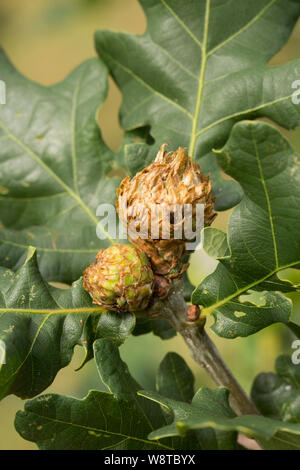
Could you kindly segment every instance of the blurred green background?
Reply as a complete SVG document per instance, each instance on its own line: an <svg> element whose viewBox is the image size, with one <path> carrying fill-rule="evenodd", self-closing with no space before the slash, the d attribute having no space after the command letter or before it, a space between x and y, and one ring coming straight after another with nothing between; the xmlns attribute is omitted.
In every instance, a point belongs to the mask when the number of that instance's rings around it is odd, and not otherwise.
<svg viewBox="0 0 300 470"><path fill-rule="evenodd" d="M18 69L28 77L44 85L49 85L62 79L76 66L85 59L95 55L93 43L93 32L98 29L111 29L122 30L137 34L143 33L146 26L145 16L137 0L0 0L0 42ZM284 326L275 325L246 339L222 340L212 333L213 338L225 360L245 388L249 392L253 379L259 372L273 370L275 357L282 353L291 353L292 336ZM189 357L186 347L180 337L163 341L151 334L140 337L131 337L121 348L122 357L128 364L136 379L147 389L155 386L155 373L160 362L167 351L175 351L184 357L194 372L196 379L196 386L205 385L213 385L207 376ZM92 388L103 388L92 360L79 372L73 371L80 363L83 351L76 347L73 362L59 373L54 384L45 391L82 397ZM13 423L16 411L23 408L23 401L15 397L8 397L0 403L0 449L36 449L35 445L23 440L15 431ZM118 148L122 139L122 131L118 122L118 113L121 102L121 94L111 79L108 99L100 111L99 120L104 139L114 151ZM193 257L189 271L192 282L196 284L207 274L215 269L216 263L198 251ZM299 22L288 43L278 55L273 59L272 64L284 63L297 57L300 43L300 25ZM300 151L300 129L290 132L283 131L289 138L295 149ZM214 225L226 231L230 210L218 216ZM300 323L300 295L293 295L294 305L294 320ZM289 276L296 275L290 271Z"/></svg>

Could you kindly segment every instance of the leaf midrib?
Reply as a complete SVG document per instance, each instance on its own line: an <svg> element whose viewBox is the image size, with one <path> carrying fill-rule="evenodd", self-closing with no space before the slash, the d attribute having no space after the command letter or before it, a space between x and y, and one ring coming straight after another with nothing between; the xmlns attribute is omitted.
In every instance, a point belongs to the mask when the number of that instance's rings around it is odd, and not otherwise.
<svg viewBox="0 0 300 470"><path fill-rule="evenodd" d="M208 30L210 9L210 0L206 0L206 6L203 42L199 41L198 39L165 0L160 0L161 4L166 8L171 15L198 46L202 53L201 65L199 74L197 96L195 110L193 114L173 100L152 87L140 77L135 74L131 69L125 66L113 57L106 51L101 51L102 54L107 56L114 63L152 92L179 109L192 121L192 130L190 136L189 153L192 159L194 157L196 144L199 136L219 124L225 121L266 107L281 101L289 99L291 95L280 98L257 106L250 109L240 111L216 120L204 128L197 130L199 126L199 119L202 100L205 84L205 75L207 59L217 51L227 44L234 40L257 22L272 6L277 0L272 0L266 5L245 25L224 41L211 50L207 51ZM150 98L148 97L138 106L142 106ZM162 49L163 49L159 44L155 43ZM190 74L185 68L183 69Z"/></svg>
<svg viewBox="0 0 300 470"><path fill-rule="evenodd" d="M206 0L205 22L203 38L201 65L199 78L197 98L195 110L193 120L191 138L190 136L189 153L190 156L193 160L197 138L197 134L198 124L201 106L204 87L205 74L207 59L207 44L209 24L210 6L210 0Z"/></svg>
<svg viewBox="0 0 300 470"><path fill-rule="evenodd" d="M28 359L30 357L34 347L40 334L40 333L48 319L51 318L51 314L49 313L39 326L32 341L29 349L28 350L26 355L22 361L14 371L8 376L4 382L2 382L1 387L2 387L8 384L12 378L13 377L18 374L18 373L24 365Z"/></svg>
<svg viewBox="0 0 300 470"><path fill-rule="evenodd" d="M201 65L198 83L197 99L196 104L195 111L192 117L192 129L189 147L189 154L193 160L194 157L196 144L199 136L218 124L237 115L243 115L243 114L251 111L252 110L243 111L221 119L198 131L197 132L201 106L202 98L205 85L205 74L207 59L216 52L227 44L231 42L257 22L271 7L277 0L272 0L266 5L245 25L235 33L214 48L208 51L207 50L208 31L210 10L210 0L206 0L206 7L203 40L201 43L198 39L174 11L167 2L166 0L160 0L161 2L169 12L199 47L202 52ZM268 106L268 104L264 104L257 107L258 108ZM284 100L290 98L290 96L281 98L280 100Z"/></svg>
<svg viewBox="0 0 300 470"><path fill-rule="evenodd" d="M172 448L165 445L159 442L155 441L155 442L133 436L128 435L114 431L104 430L106 429L96 428L66 421L55 418L50 418L49 416L37 415L37 413L27 412L34 415L35 415L44 420L48 420L48 421L59 424L67 425L71 427L75 427L90 431L101 433L108 434L112 436L117 436L121 437L125 439L125 438L152 445L157 445L165 449L172 450Z"/></svg>
<svg viewBox="0 0 300 470"><path fill-rule="evenodd" d="M40 251L54 253L97 253L98 249L75 249L53 248L39 247L35 245L36 248ZM14 246L21 248L30 248L28 247L32 245L32 243L28 244L28 245L11 241L11 240L0 239L0 243L6 244Z"/></svg>
<svg viewBox="0 0 300 470"><path fill-rule="evenodd" d="M56 315L78 314L91 313L103 313L108 311L102 307L82 307L78 308L58 309L38 309L22 308L4 307L0 307L0 313L4 314L7 313L18 313L25 314L29 315L34 314L49 315L47 314Z"/></svg>
<svg viewBox="0 0 300 470"><path fill-rule="evenodd" d="M263 187L264 192L266 200L268 213L269 215L269 219L272 237L273 246L274 250L274 254L276 270L278 270L279 261L278 260L277 242L276 240L274 224L273 219L271 203L266 183L264 176L263 170L257 146L256 141L254 137L253 132L251 132L253 146L254 146L257 163L258 168L260 176L260 180Z"/></svg>

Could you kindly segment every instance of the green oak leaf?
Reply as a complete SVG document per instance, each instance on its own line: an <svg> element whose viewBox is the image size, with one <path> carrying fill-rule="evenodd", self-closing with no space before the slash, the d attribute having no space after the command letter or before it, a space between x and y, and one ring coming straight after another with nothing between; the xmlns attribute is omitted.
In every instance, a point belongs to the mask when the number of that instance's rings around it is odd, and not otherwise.
<svg viewBox="0 0 300 470"><path fill-rule="evenodd" d="M162 395L178 401L190 402L194 395L194 378L193 374L182 357L175 353L169 352L161 363L157 374L156 383L158 392Z"/></svg>
<svg viewBox="0 0 300 470"><path fill-rule="evenodd" d="M140 386L131 375L126 364L122 361L116 344L110 338L101 338L94 343L95 358L101 379L110 392L90 391L87 397L81 400L54 394L43 395L26 403L24 411L17 413L15 424L17 430L23 438L37 443L39 449L56 450L109 450L188 450L225 448L230 449L240 448L236 443L237 432L226 432L209 429L188 432L187 437L177 436L153 441L148 438L148 434L168 424L170 416L166 414L162 408L155 403L137 394ZM170 358L169 354L163 361L158 374L161 384L161 389L168 388L177 381L177 374L169 373L167 366ZM173 358L179 368L178 374L188 374L189 387L185 387L186 397L190 396L193 385L188 367L180 357L173 353ZM234 415L228 407L227 414Z"/></svg>
<svg viewBox="0 0 300 470"><path fill-rule="evenodd" d="M29 244L36 246L39 266L43 276L47 280L70 283L79 278L85 268L95 257L98 250L107 247L113 240L95 214L97 206L102 203L114 205L116 198L115 190L121 178L109 177L118 165L114 155L103 142L96 118L97 110L103 103L107 94L107 70L101 61L95 58L85 61L63 81L53 86L44 87L25 78L13 66L0 48L0 61L1 79L5 81L7 90L6 105L0 105L0 256L2 265L15 270L23 264ZM99 239L96 234L96 226L104 239Z"/></svg>
<svg viewBox="0 0 300 470"><path fill-rule="evenodd" d="M291 301L279 292L287 292L300 289L287 281L281 280L277 275L281 269L299 266L300 244L300 222L299 215L300 193L300 162L299 157L277 130L266 123L249 121L235 124L227 144L217 153L219 162L224 171L239 182L244 192L243 198L230 217L227 236L216 229L204 229L204 246L209 254L220 260L214 273L205 278L192 294L192 302L202 306L202 315L214 314L215 322L212 328L218 335L229 338L249 335L275 322L288 323L291 311Z"/></svg>
<svg viewBox="0 0 300 470"><path fill-rule="evenodd" d="M214 227L206 227L204 232L203 241L203 247L206 253L212 258L219 260L226 257L230 255L230 252L227 239L227 234L221 230Z"/></svg>
<svg viewBox="0 0 300 470"><path fill-rule="evenodd" d="M125 162L136 171L142 169L143 162L151 162L161 144L168 143L171 151L179 146L188 147L190 155L199 161L204 172L211 174L218 210L224 210L236 204L241 198L241 190L235 182L223 180L211 150L224 144L234 123L245 118L267 117L288 129L300 124L299 106L291 102L293 92L292 84L300 75L300 60L276 67L268 67L267 63L287 40L300 13L299 2L292 0L253 0L249 1L197 0L139 0L147 17L148 26L146 33L140 36L112 31L98 31L95 37L96 49L109 68L123 95L123 101L120 115L123 128L127 131L148 127L156 144L149 146L132 142L125 150Z"/></svg>
<svg viewBox="0 0 300 470"><path fill-rule="evenodd" d="M0 366L0 399L9 394L14 394L23 398L30 398L42 392L52 383L58 371L69 364L72 358L74 348L77 344L85 348L85 357L83 363L92 357L92 343L98 337L110 337L119 344L123 343L135 326L135 317L131 314L103 313L102 309L92 304L91 298L83 288L81 280L74 282L71 288L67 290L56 289L48 285L42 278L37 266L35 250L30 248L25 264L15 273L5 268L0 268L0 340L5 344L6 362Z"/></svg>
<svg viewBox="0 0 300 470"><path fill-rule="evenodd" d="M160 365L157 373L156 382L156 388L158 393L163 396L175 400L190 403L194 395L194 376L190 369L182 357L175 353L167 353ZM236 439L237 437L235 433L217 433L212 429L206 428L206 429L194 431L189 431L186 436L172 437L174 447L178 448L210 450L223 448L228 449L237 449L237 444ZM171 424L173 420L172 412L165 408L162 408L165 412L167 424Z"/></svg>
<svg viewBox="0 0 300 470"><path fill-rule="evenodd" d="M261 445L264 450L300 450L300 439L299 435L278 431L272 439L266 439L262 437L257 438L258 443Z"/></svg>
<svg viewBox="0 0 300 470"><path fill-rule="evenodd" d="M133 176L147 166L152 162L151 156L149 154L149 145L153 145L154 140L149 133L150 127L146 126L124 132L124 137L121 148L122 156L122 166L124 166L130 176Z"/></svg>
<svg viewBox="0 0 300 470"><path fill-rule="evenodd" d="M251 396L259 411L265 416L279 418L287 422L292 422L300 424L300 369L299 364L293 364L290 356L284 355L277 358L275 366L276 373L262 373L258 375L254 381L251 392Z"/></svg>
<svg viewBox="0 0 300 470"><path fill-rule="evenodd" d="M182 357L175 353L168 353L160 364L156 380L156 387L159 394L170 399L190 404L194 396L194 376ZM195 430L189 430L185 435L172 438L176 448L191 448L205 450L230 449L238 449L237 438L237 433L231 432L216 431L210 428ZM171 425L173 420L173 413L170 409L163 407L165 412L168 425Z"/></svg>
<svg viewBox="0 0 300 470"><path fill-rule="evenodd" d="M90 59L80 65L62 82L50 87L44 87L25 78L13 66L0 48L0 61L1 79L5 81L7 90L7 103L0 106L0 255L2 266L15 270L21 267L26 257L28 246L36 246L39 270L45 280L71 283L80 277L85 267L93 261L97 252L115 241L107 233L105 224L98 220L96 210L99 204L115 204L117 187L122 176L126 176L127 168L123 160L124 146L133 140L152 142L147 137L147 129L127 133L120 151L114 154L104 145L97 122L97 112L107 96L107 69L100 59ZM157 332L162 337L169 337L175 334L167 322L154 322L147 325L147 331ZM104 239L99 239L96 233L96 227ZM87 359L93 355L90 344Z"/></svg>
<svg viewBox="0 0 300 470"><path fill-rule="evenodd" d="M265 416L277 419L279 418L285 422L300 423L300 369L298 364L293 364L290 356L284 355L278 357L275 365L276 373L262 373L258 375L254 381L251 392L251 396L259 411ZM281 449L288 450L300 450L300 437L291 435L284 432L278 432L272 439L268 440L261 438L258 440L264 449L273 450Z"/></svg>
<svg viewBox="0 0 300 470"><path fill-rule="evenodd" d="M239 432L257 438L261 438L266 442L271 442L274 436L283 435L293 443L296 449L300 444L300 425L295 423L288 423L266 417L255 415L250 415L236 416L228 403L229 391L222 387L215 390L204 388L200 389L194 397L191 404L163 397L157 393L145 391L139 392L139 394L157 403L166 408L173 413L173 422L164 427L153 432L148 437L155 440L175 436L185 436L189 431L200 430L211 428L217 434L221 432L223 440L225 434Z"/></svg>
<svg viewBox="0 0 300 470"><path fill-rule="evenodd" d="M143 316L136 319L136 325L133 331L133 336L138 336L144 334L152 333L162 339L170 339L176 335L176 331L167 320L163 319L153 319L146 316Z"/></svg>
<svg viewBox="0 0 300 470"><path fill-rule="evenodd" d="M139 386L131 376L126 365L121 359L117 347L110 339L104 338L96 341L94 345L96 360L102 380L108 388L109 392L90 391L87 397L82 400L53 394L43 395L26 403L24 412L19 412L16 417L15 424L17 430L23 438L37 443L39 449L56 450L115 450L171 450L170 440L166 440L154 442L148 439L147 434L165 422L164 416L159 406L142 397L136 396Z"/></svg>
<svg viewBox="0 0 300 470"><path fill-rule="evenodd" d="M159 434L163 435L167 437L179 436L183 439L187 439L197 436L201 449L206 450L237 449L237 432L233 429L224 429L211 426L211 417L224 416L232 419L235 415L229 406L227 389L220 389L213 391L208 389L204 389L197 392L193 398L192 403L171 399L173 398L163 397L157 393L143 391L138 393L143 396L158 403L171 413L171 419L167 425L160 429L156 430L148 436L152 439L158 439ZM202 421L207 425L199 426L188 426L185 421L190 419L193 413L204 414ZM198 403L200 408L198 410Z"/></svg>

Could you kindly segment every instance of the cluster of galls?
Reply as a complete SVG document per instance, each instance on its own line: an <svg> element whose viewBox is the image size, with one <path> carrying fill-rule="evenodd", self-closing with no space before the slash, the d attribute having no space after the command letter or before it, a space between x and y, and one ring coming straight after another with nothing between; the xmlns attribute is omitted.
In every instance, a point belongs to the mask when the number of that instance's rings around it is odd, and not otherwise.
<svg viewBox="0 0 300 470"><path fill-rule="evenodd" d="M131 244L114 245L104 250L100 250L94 263L85 270L83 280L84 287L90 294L94 302L109 310L133 312L146 309L154 296L165 296L173 278L180 278L188 266L184 261L186 251L185 224L195 228L196 208L198 204L204 204L204 226L210 225L216 216L210 178L203 175L199 165L191 161L186 151L181 147L175 152L166 152L163 145L158 153L154 162L131 179L127 177L122 181L118 190L117 210L121 221L126 226ZM188 216L180 217L172 217L172 208L181 207L189 203L191 209ZM168 237L164 236L164 225L166 214L168 214ZM183 237L178 238L178 229ZM153 228L155 233L153 238Z"/></svg>

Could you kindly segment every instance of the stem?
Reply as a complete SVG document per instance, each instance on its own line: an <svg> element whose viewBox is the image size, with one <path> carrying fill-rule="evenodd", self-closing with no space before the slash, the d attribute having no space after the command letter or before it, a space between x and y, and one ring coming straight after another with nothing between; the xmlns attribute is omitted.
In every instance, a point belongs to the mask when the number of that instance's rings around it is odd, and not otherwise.
<svg viewBox="0 0 300 470"><path fill-rule="evenodd" d="M177 331L181 334L185 341L194 360L203 367L218 386L223 386L229 389L232 406L237 414L258 414L257 410L243 389L232 374L230 370L220 356L214 344L207 334L204 329L204 325L199 324L187 323L187 311L188 307L183 298L183 286L176 284L172 289L167 298L157 300L148 313L167 319Z"/></svg>
<svg viewBox="0 0 300 470"><path fill-rule="evenodd" d="M192 357L198 363L205 369L217 385L224 386L230 390L231 394L231 403L233 407L238 414L258 414L254 406L243 389L232 374L232 373L220 356L214 344L207 334L204 329L200 330L199 326L191 326L188 327L179 331L183 337L187 344Z"/></svg>

